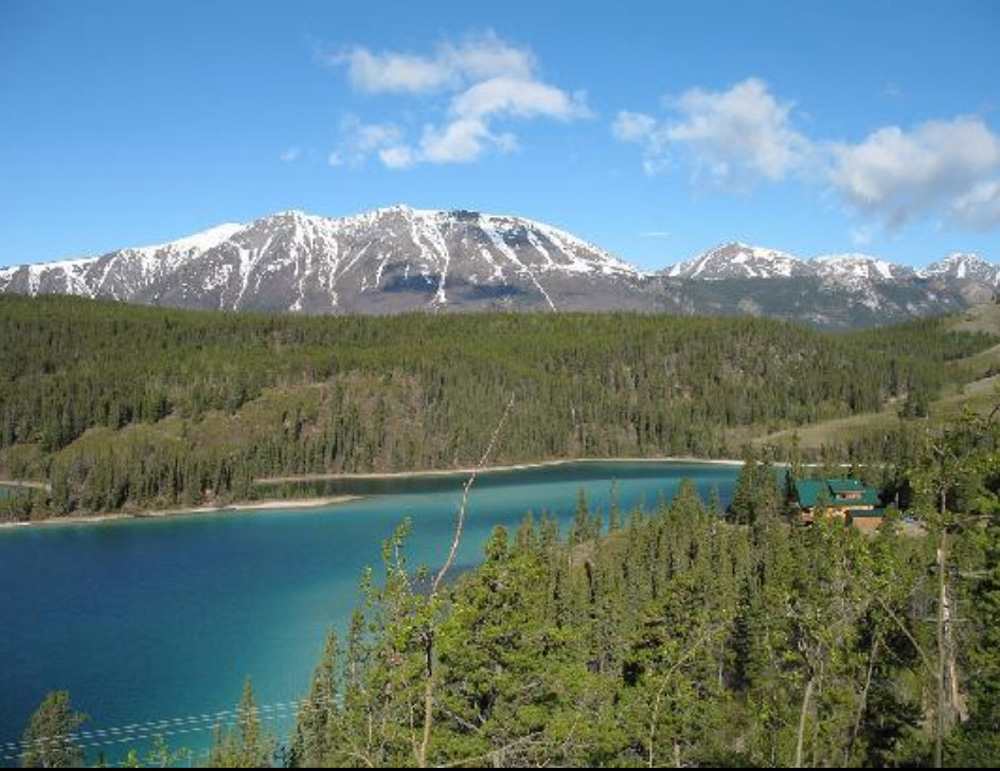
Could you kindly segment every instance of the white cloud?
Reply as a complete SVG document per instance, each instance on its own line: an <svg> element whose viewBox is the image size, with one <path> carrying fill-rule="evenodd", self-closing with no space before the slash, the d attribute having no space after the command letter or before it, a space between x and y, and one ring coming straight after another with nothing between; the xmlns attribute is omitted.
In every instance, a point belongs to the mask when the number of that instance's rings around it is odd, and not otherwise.
<svg viewBox="0 0 1000 771"><path fill-rule="evenodd" d="M642 142L646 140L652 135L657 124L654 118L646 114L621 110L612 125L612 134L622 142Z"/></svg>
<svg viewBox="0 0 1000 771"><path fill-rule="evenodd" d="M643 166L647 173L660 173L668 167L671 150L684 155L694 168L696 178L711 185L733 190L746 190L759 180L779 181L804 167L811 152L811 143L793 128L791 118L793 103L776 100L763 81L752 77L727 90L714 92L696 88L686 91L677 98L664 100L671 116L659 122L647 114L621 111L612 126L612 134L619 140L641 144L644 151Z"/></svg>
<svg viewBox="0 0 1000 771"><path fill-rule="evenodd" d="M421 154L423 159L431 163L456 163L469 162L478 158L485 151L486 142L490 137L490 133L484 122L477 118L463 118L451 122L442 129L431 126L425 128L421 141Z"/></svg>
<svg viewBox="0 0 1000 771"><path fill-rule="evenodd" d="M502 40L492 30L482 35L469 36L459 45L448 42L440 43L432 57L388 51L377 53L359 45L325 57L328 62L335 65L346 65L350 82L357 90L367 93L404 93L419 94L446 89L457 89L468 83L496 77L532 78L535 68L535 58L529 50L512 46Z"/></svg>
<svg viewBox="0 0 1000 771"><path fill-rule="evenodd" d="M391 123L364 123L358 116L350 115L342 120L340 128L341 140L339 147L328 156L329 163L333 166L360 166L370 155L375 154L390 168L405 168L413 163L412 156L408 159L403 150L405 146L402 129Z"/></svg>
<svg viewBox="0 0 1000 771"><path fill-rule="evenodd" d="M771 181L780 181L804 165L810 146L809 141L792 128L790 118L793 105L789 102L781 103L772 95L763 81L751 78L723 92L711 92L696 88L686 92L671 104L682 120L666 125L666 138L670 143L685 146L691 153L699 173L707 173L712 182L726 188L744 189L761 177Z"/></svg>
<svg viewBox="0 0 1000 771"><path fill-rule="evenodd" d="M514 152L520 149L520 144L516 136L509 132L504 132L498 135L493 135L493 139L496 146L501 152L506 153Z"/></svg>
<svg viewBox="0 0 1000 771"><path fill-rule="evenodd" d="M984 231L1000 227L1000 136L975 115L928 121L907 130L894 125L879 128L857 143L823 141L802 135L794 126L794 103L776 99L765 82L752 77L722 92L695 88L663 101L668 112L664 118L623 110L618 113L610 128L615 139L638 145L642 150L642 167L648 175L663 173L677 161L687 161L694 169L694 179L709 185L742 192L762 181L778 182L794 176L805 183L826 186L861 216L879 218L884 228L891 231L917 218L932 217L959 229ZM874 236L870 225L852 230L852 241L861 246ZM886 93L893 96L899 92L887 83Z"/></svg>
<svg viewBox="0 0 1000 771"><path fill-rule="evenodd" d="M979 183L971 189L954 200L951 206L951 218L953 223L964 229L976 231L988 231L1000 226L1000 180L991 180Z"/></svg>
<svg viewBox="0 0 1000 771"><path fill-rule="evenodd" d="M409 167L416 161L412 150L408 147L404 145L395 145L378 150L378 155L383 164L389 168L394 169L403 169Z"/></svg>
<svg viewBox="0 0 1000 771"><path fill-rule="evenodd" d="M326 58L331 64L346 65L349 80L354 88L365 93L405 93L440 100L436 107L448 116L445 124L425 126L419 143L414 147L405 141L402 131L393 124L369 124L373 126L390 126L397 132L391 138L382 135L367 143L355 125L343 128L344 145L354 149L353 154L337 150L339 161L359 163L374 153L391 168L403 168L419 163L466 163L478 160L490 147L506 153L519 147L518 138L509 131L495 133L493 124L499 121L543 119L570 121L590 116L583 91L570 93L538 79L536 58L529 50L511 45L492 32L481 35L468 37L458 44L447 42L438 45L433 55L425 56L394 52L374 52L362 47L355 47Z"/></svg>
<svg viewBox="0 0 1000 771"><path fill-rule="evenodd" d="M293 162L297 160L300 154L300 147L289 147L281 153L280 158L282 162Z"/></svg>
<svg viewBox="0 0 1000 771"><path fill-rule="evenodd" d="M580 92L570 95L560 89L537 81L502 77L496 77L476 84L460 94L451 102L450 112L460 118L480 118L488 116L509 116L523 118L548 117L565 121L589 116L584 95Z"/></svg>
<svg viewBox="0 0 1000 771"><path fill-rule="evenodd" d="M400 128L392 124L365 124L358 122L356 126L355 134L357 139L357 147L363 152L369 152L390 145L399 143L402 138L402 132Z"/></svg>
<svg viewBox="0 0 1000 771"><path fill-rule="evenodd" d="M349 81L357 90L368 93L421 93L441 88L453 81L454 73L437 61L401 53L373 53L364 47L356 47L327 58L331 64L347 64Z"/></svg>
<svg viewBox="0 0 1000 771"><path fill-rule="evenodd" d="M880 217L887 229L894 229L919 216L943 213L959 226L980 229L996 223L997 194L996 183L990 179L1000 163L1000 139L978 117L961 117L948 121L932 121L921 124L908 133L895 125L879 129L857 144L836 144L831 146L832 163L829 173L829 181L847 203L863 214Z"/></svg>
<svg viewBox="0 0 1000 771"><path fill-rule="evenodd" d="M662 231L654 230L652 231L646 231L640 234L643 238L667 238L671 236L671 233L668 231Z"/></svg>
<svg viewBox="0 0 1000 771"><path fill-rule="evenodd" d="M503 76L527 79L533 77L536 67L535 57L529 50L515 47L502 41L494 32L490 31L484 35L468 37L461 45L456 46L447 43L439 48L439 58L454 71L471 81Z"/></svg>

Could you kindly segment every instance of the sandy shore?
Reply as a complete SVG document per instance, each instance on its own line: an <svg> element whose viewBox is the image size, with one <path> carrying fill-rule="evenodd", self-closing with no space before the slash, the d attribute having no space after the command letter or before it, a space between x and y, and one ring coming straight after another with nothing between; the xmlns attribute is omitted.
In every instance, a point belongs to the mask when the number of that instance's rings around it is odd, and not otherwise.
<svg viewBox="0 0 1000 771"><path fill-rule="evenodd" d="M469 468L423 470L398 472L323 474L317 474L259 478L252 480L259 485L274 485L286 483L317 482L343 480L364 480L397 479L468 475L474 472L478 474L496 473L552 467L581 463L612 463L621 462L644 463L661 463L668 462L732 466L741 466L743 461L735 459L706 459L691 457L630 457L628 458L591 458L563 459L497 466L489 466L481 469Z"/></svg>
<svg viewBox="0 0 1000 771"><path fill-rule="evenodd" d="M594 458L562 459L486 467L481 469L467 468L426 470L399 472L344 474L320 474L262 478L255 479L254 483L262 486L289 483L318 482L340 480L418 479L432 477L469 475L473 473L486 474L555 467L578 463L606 463L610 462L653 463L670 462L730 466L741 466L743 461L732 459L706 459L691 457L641 457L637 458ZM105 515L86 515L54 518L24 522L0 522L0 528L45 525L98 523L128 519L135 519L269 509L294 509L323 507L359 499L363 496L338 495L300 499L271 499L218 506L203 506L128 512L116 512ZM22 486L37 486L41 483L22 483ZM18 484L3 482L14 486Z"/></svg>
<svg viewBox="0 0 1000 771"><path fill-rule="evenodd" d="M30 489L34 489L50 491L51 488L49 484L44 482L39 482L19 480L0 479L0 486L7 487Z"/></svg>
<svg viewBox="0 0 1000 771"><path fill-rule="evenodd" d="M275 499L233 504L222 506L204 506L130 512L116 512L103 515L88 515L50 518L41 520L22 522L0 522L0 528L11 527L27 527L39 525L78 524L89 524L132 519L138 519L248 511L267 509L299 509L324 507L359 499L361 496L342 495L301 499Z"/></svg>

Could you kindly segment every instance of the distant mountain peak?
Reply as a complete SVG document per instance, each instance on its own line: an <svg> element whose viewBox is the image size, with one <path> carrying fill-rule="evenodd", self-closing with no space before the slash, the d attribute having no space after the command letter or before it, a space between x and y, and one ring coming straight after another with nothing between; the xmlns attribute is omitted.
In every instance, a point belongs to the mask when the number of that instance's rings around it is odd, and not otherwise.
<svg viewBox="0 0 1000 771"><path fill-rule="evenodd" d="M920 271L919 275L926 277L945 277L950 279L967 280L987 284L994 287L1000 286L1000 266L989 263L977 253L953 252L940 261L932 264Z"/></svg>
<svg viewBox="0 0 1000 771"><path fill-rule="evenodd" d="M738 241L732 241L715 247L688 260L666 269L665 275L672 278L686 278L708 280L774 278L780 277L787 278L807 273L802 261L794 256L774 249L746 244Z"/></svg>

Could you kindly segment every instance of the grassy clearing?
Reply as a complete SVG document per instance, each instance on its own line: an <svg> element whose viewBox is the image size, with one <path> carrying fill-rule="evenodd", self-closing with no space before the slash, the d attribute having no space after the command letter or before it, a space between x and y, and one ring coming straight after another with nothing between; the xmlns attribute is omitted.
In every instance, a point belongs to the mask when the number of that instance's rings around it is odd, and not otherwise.
<svg viewBox="0 0 1000 771"><path fill-rule="evenodd" d="M927 423L932 426L955 420L966 409L978 414L986 414L1000 402L1000 344L954 363L969 373L969 382L948 387L928 405ZM755 446L788 446L797 433L801 449L806 450L845 444L851 439L861 434L890 431L899 421L900 402L886 403L882 410L848 417L821 421L808 425L755 435L729 438L749 441ZM991 303L973 308L956 318L952 326L955 331L978 332L1000 335L1000 304Z"/></svg>

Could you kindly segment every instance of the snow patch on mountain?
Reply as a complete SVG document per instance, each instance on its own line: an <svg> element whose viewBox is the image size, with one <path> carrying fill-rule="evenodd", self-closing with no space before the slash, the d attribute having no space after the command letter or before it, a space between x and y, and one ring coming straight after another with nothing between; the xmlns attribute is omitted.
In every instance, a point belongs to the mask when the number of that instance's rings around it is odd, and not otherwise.
<svg viewBox="0 0 1000 771"><path fill-rule="evenodd" d="M533 310L625 310L659 312L772 315L829 326L863 325L954 310L988 298L1000 284L1000 268L974 255L955 254L921 272L866 254L836 254L805 260L785 252L738 242L723 244L656 274L648 273L561 229L527 218L465 210L431 210L398 205L333 219L290 209L246 224L230 223L160 245L123 249L96 257L0 269L0 292L63 293L177 307L323 314L492 309Z"/></svg>
<svg viewBox="0 0 1000 771"><path fill-rule="evenodd" d="M976 253L952 253L942 260L932 264L917 273L923 277L942 277L961 280L970 280L996 287L1000 287L1000 266L988 262Z"/></svg>
<svg viewBox="0 0 1000 771"><path fill-rule="evenodd" d="M768 248L752 246L739 242L731 242L702 253L689 260L670 267L664 273L670 278L686 278L706 280L787 278L807 274L809 270L802 260L792 255Z"/></svg>
<svg viewBox="0 0 1000 771"><path fill-rule="evenodd" d="M136 248L135 251L148 252L164 251L201 252L206 251L230 239L238 232L247 226L240 223L224 223L201 232L172 241L156 245Z"/></svg>
<svg viewBox="0 0 1000 771"><path fill-rule="evenodd" d="M857 279L879 281L890 281L912 275L913 270L904 266L894 264L874 256L858 253L847 253L821 256L814 258L811 262L815 267L818 275L835 279L844 279L848 280Z"/></svg>

